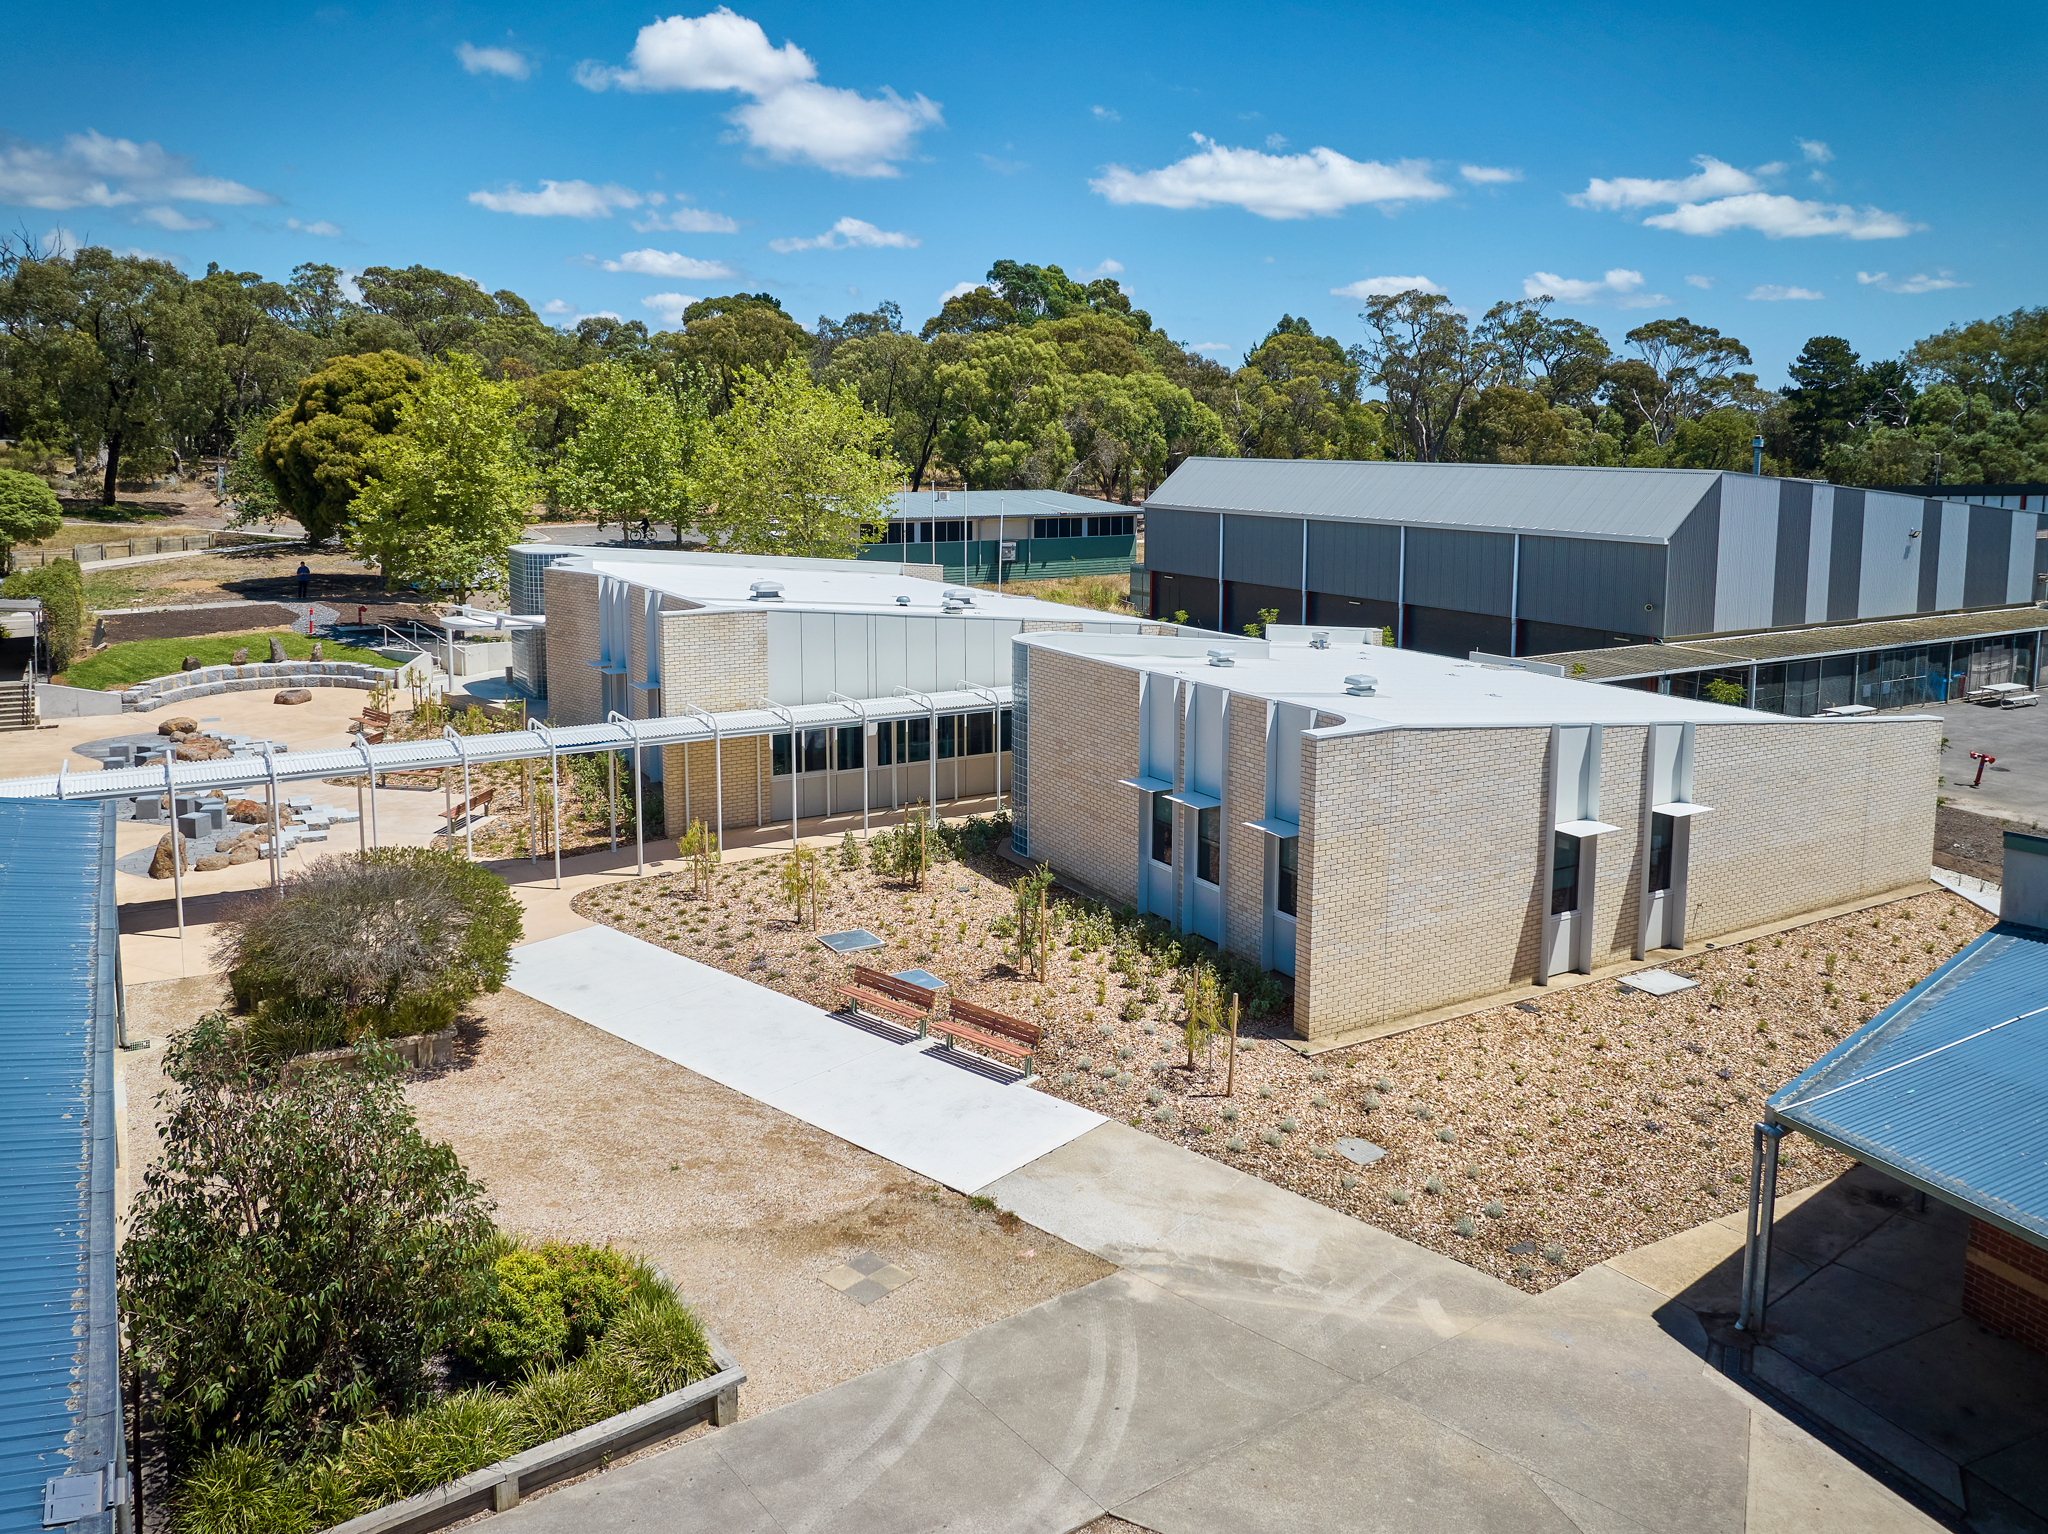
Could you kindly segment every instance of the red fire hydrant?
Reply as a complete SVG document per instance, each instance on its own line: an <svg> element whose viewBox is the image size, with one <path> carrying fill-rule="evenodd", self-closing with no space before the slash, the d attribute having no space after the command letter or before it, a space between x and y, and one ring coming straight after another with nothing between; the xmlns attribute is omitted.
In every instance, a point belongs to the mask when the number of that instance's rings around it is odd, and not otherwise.
<svg viewBox="0 0 2048 1534"><path fill-rule="evenodd" d="M1982 776L1986 767L1996 762L1996 757L1988 753L1973 752L1969 753L1970 759L1978 763L1977 771L1972 786L1981 787Z"/></svg>

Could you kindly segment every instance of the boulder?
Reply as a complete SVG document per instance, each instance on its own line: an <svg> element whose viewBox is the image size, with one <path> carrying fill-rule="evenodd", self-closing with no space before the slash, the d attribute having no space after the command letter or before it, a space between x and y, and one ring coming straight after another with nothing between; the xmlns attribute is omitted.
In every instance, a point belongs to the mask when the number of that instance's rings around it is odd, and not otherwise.
<svg viewBox="0 0 2048 1534"><path fill-rule="evenodd" d="M233 861L231 857L217 853L202 855L192 862L191 867L198 872L209 872L224 869L231 866Z"/></svg>
<svg viewBox="0 0 2048 1534"><path fill-rule="evenodd" d="M311 646L310 660L318 662L323 661L323 647L322 642L316 641Z"/></svg>
<svg viewBox="0 0 2048 1534"><path fill-rule="evenodd" d="M265 806L259 802L246 799L228 801L226 814L230 820L251 824L261 824L267 820L267 812Z"/></svg>
<svg viewBox="0 0 2048 1534"><path fill-rule="evenodd" d="M254 841L246 844L236 846L230 855L229 860L232 865L241 865L258 861L259 854Z"/></svg>
<svg viewBox="0 0 2048 1534"><path fill-rule="evenodd" d="M248 664L249 654L247 647L241 647L234 650L230 663L238 667Z"/></svg>
<svg viewBox="0 0 2048 1534"><path fill-rule="evenodd" d="M312 702L312 691L304 688L283 689L274 694L273 703L283 705L294 705Z"/></svg>
<svg viewBox="0 0 2048 1534"><path fill-rule="evenodd" d="M156 730L160 735L172 736L197 732L198 727L197 720L184 716L175 716L159 723Z"/></svg>
<svg viewBox="0 0 2048 1534"><path fill-rule="evenodd" d="M269 640L269 659L271 664L282 664L287 663L288 659L280 636L272 635Z"/></svg>
<svg viewBox="0 0 2048 1534"><path fill-rule="evenodd" d="M152 879L170 879L174 876L173 857L178 857L187 870L192 866L184 849L184 839L173 833L167 833L160 840L150 866L149 874ZM177 851L172 852L175 844Z"/></svg>

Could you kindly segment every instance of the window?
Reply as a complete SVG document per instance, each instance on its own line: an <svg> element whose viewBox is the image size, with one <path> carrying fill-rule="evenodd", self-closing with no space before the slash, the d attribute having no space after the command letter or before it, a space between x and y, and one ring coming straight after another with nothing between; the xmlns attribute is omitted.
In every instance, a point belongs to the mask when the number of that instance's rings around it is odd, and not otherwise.
<svg viewBox="0 0 2048 1534"><path fill-rule="evenodd" d="M1207 808L1198 811L1197 878L1212 885L1220 883L1220 848L1221 808Z"/></svg>
<svg viewBox="0 0 2048 1534"><path fill-rule="evenodd" d="M826 771L828 729L810 729L803 732L803 761L801 770L808 773ZM771 757L771 776L789 776L792 770L790 733L783 733L772 736Z"/></svg>
<svg viewBox="0 0 2048 1534"><path fill-rule="evenodd" d="M1650 843L1650 878L1649 887L1652 892L1670 891L1672 885L1673 846L1675 829L1675 818L1669 815L1653 813Z"/></svg>
<svg viewBox="0 0 2048 1534"><path fill-rule="evenodd" d="M884 529L878 541L883 544L902 544L905 540L905 529L903 524L891 522Z"/></svg>
<svg viewBox="0 0 2048 1534"><path fill-rule="evenodd" d="M959 720L957 715L946 714L937 718L938 732L938 759L949 760L956 756L956 744L959 734L958 726Z"/></svg>
<svg viewBox="0 0 2048 1534"><path fill-rule="evenodd" d="M1135 516L1092 516L1085 519L1087 537L1134 536Z"/></svg>
<svg viewBox="0 0 2048 1534"><path fill-rule="evenodd" d="M1012 750L1012 711L1006 707L1001 713L1000 751L1006 753Z"/></svg>
<svg viewBox="0 0 2048 1534"><path fill-rule="evenodd" d="M863 766L864 746L862 726L857 725L838 727L836 731L836 769L842 771L859 769Z"/></svg>
<svg viewBox="0 0 2048 1534"><path fill-rule="evenodd" d="M1174 806L1164 793L1153 793L1152 801L1150 856L1154 862L1170 865L1173 859L1173 826Z"/></svg>
<svg viewBox="0 0 2048 1534"><path fill-rule="evenodd" d="M975 713L964 716L965 743L964 756L979 756L991 753L992 719L989 714Z"/></svg>
<svg viewBox="0 0 2048 1534"><path fill-rule="evenodd" d="M771 737L771 775L777 777L790 775L791 769L790 734L782 733Z"/></svg>
<svg viewBox="0 0 2048 1534"><path fill-rule="evenodd" d="M930 759L930 718L918 718L877 725L877 750L876 765L885 766L925 762Z"/></svg>
<svg viewBox="0 0 2048 1534"><path fill-rule="evenodd" d="M1576 912L1579 908L1579 882L1580 838L1560 831L1556 834L1551 889L1550 914L1555 915Z"/></svg>
<svg viewBox="0 0 2048 1534"><path fill-rule="evenodd" d="M1278 912L1292 917L1297 915L1298 872L1298 837L1279 838L1277 865L1276 908Z"/></svg>

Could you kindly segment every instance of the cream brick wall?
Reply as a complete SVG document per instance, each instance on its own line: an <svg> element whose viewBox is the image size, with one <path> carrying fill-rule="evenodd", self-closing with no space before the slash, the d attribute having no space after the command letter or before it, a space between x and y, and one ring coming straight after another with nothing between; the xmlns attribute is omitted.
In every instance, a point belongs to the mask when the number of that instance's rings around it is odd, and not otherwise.
<svg viewBox="0 0 2048 1534"><path fill-rule="evenodd" d="M768 619L765 612L682 610L664 613L662 621L662 675L664 682L663 712L674 716L684 713L684 701L710 712L756 707L768 690Z"/></svg>
<svg viewBox="0 0 2048 1534"><path fill-rule="evenodd" d="M1700 726L1695 735L1694 800L1715 808L1693 819L1687 881L1687 938L1693 941L1880 894L1927 879L1931 860L1941 720L1787 720L1770 726Z"/></svg>
<svg viewBox="0 0 2048 1534"><path fill-rule="evenodd" d="M1223 794L1224 866L1224 948L1257 963L1261 956L1264 917L1266 836L1244 823L1264 818L1266 807L1266 743L1268 704L1263 698L1233 694L1229 700L1225 786Z"/></svg>
<svg viewBox="0 0 2048 1534"><path fill-rule="evenodd" d="M1137 893L1140 794L1117 780L1136 775L1138 763L1139 676L1136 672L1043 648L1029 649L1029 838L1031 858L1119 900L1134 903Z"/></svg>
<svg viewBox="0 0 2048 1534"><path fill-rule="evenodd" d="M1541 934L1541 879L1549 740L1547 728L1443 731L1387 731L1305 740L1295 1030L1307 1038L1321 1038L1498 991L1532 975Z"/></svg>
<svg viewBox="0 0 2048 1534"><path fill-rule="evenodd" d="M546 638L549 718L560 725L593 723L602 720L600 673L585 663L598 657L598 578L593 575L574 575L554 565L543 573L547 617Z"/></svg>

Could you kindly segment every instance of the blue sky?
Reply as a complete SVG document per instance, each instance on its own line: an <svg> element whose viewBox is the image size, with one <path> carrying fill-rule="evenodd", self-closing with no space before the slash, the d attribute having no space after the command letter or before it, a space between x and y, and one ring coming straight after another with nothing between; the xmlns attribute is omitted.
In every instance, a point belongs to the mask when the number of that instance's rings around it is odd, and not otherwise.
<svg viewBox="0 0 2048 1534"><path fill-rule="evenodd" d="M0 211L9 229L165 253L196 274L210 261L281 277L298 262L440 266L518 292L559 319L604 310L657 325L687 297L765 288L806 324L893 297L913 326L1000 256L1118 277L1172 335L1233 363L1285 310L1353 342L1362 294L1423 279L1475 313L1496 299L1547 291L1614 340L1648 317L1683 314L1748 341L1769 384L1811 334L1844 334L1868 357L1886 356L1950 323L2045 301L2043 10L2037 6L1779 5L1676 15L1677 8L1456 5L1365 7L1062 4L984 13L955 6L742 4L735 10L339 3L318 7L17 6L9 51L51 67L16 71L0 107Z"/></svg>

